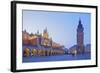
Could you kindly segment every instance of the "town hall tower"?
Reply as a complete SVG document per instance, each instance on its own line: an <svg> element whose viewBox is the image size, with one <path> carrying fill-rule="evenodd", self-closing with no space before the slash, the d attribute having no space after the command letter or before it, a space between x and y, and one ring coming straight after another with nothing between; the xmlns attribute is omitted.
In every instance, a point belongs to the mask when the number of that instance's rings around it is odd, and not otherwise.
<svg viewBox="0 0 100 73"><path fill-rule="evenodd" d="M84 53L84 30L83 26L81 22L81 19L79 19L79 21L77 29L77 52L80 53Z"/></svg>

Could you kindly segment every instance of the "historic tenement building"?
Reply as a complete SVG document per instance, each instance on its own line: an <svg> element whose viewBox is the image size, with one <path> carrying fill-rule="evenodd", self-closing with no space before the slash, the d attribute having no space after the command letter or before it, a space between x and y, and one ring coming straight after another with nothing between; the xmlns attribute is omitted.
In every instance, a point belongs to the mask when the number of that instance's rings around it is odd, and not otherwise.
<svg viewBox="0 0 100 73"><path fill-rule="evenodd" d="M26 30L22 32L23 40L23 55L25 56L29 56L29 54L32 55L37 56L35 55L42 56L51 55L64 54L65 52L64 48L63 50L64 46L57 43L52 40L52 38L50 38L48 33L47 29L48 28L44 29L43 34L40 34L38 30L36 34L31 33L30 35Z"/></svg>

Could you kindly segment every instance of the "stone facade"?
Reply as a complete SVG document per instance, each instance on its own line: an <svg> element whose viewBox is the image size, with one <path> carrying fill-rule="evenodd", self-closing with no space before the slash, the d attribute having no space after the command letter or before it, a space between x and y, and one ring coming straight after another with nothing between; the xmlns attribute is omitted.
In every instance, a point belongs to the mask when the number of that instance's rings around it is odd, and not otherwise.
<svg viewBox="0 0 100 73"><path fill-rule="evenodd" d="M24 31L23 31L22 35L23 33L23 47L25 45L34 47L32 48L26 47L22 50L24 51L27 51L27 48L31 50L29 51L28 52L31 52L30 55L35 56L48 56L53 55L64 54L65 53L65 49L64 51L63 46L53 41L52 38L49 38L49 35L47 31L47 27L43 32L43 34L39 34L39 32L38 30L36 34L31 34L33 33L29 34L28 32ZM24 52L23 55L24 57L25 55L28 56L26 54L27 52Z"/></svg>

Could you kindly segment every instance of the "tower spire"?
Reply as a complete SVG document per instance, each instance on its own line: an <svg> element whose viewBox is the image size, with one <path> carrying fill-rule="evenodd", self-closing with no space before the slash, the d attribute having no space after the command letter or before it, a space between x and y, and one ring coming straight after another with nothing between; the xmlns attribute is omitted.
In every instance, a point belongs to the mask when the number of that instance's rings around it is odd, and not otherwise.
<svg viewBox="0 0 100 73"><path fill-rule="evenodd" d="M83 31L84 30L83 26L81 22L81 18L79 18L79 23L78 24L77 31Z"/></svg>
<svg viewBox="0 0 100 73"><path fill-rule="evenodd" d="M79 24L81 24L81 18L79 18Z"/></svg>
<svg viewBox="0 0 100 73"><path fill-rule="evenodd" d="M47 26L44 30L44 33L47 33Z"/></svg>
<svg viewBox="0 0 100 73"><path fill-rule="evenodd" d="M39 30L37 30L37 34L39 35Z"/></svg>
<svg viewBox="0 0 100 73"><path fill-rule="evenodd" d="M47 26L44 30L43 35L44 38L49 38L49 36L47 30Z"/></svg>

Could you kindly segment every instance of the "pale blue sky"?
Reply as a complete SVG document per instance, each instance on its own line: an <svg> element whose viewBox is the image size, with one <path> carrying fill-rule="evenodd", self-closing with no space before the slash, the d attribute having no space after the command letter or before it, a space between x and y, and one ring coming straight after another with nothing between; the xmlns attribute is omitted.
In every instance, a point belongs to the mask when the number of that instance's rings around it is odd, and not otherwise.
<svg viewBox="0 0 100 73"><path fill-rule="evenodd" d="M66 48L70 48L72 46L76 44L76 31L79 20L80 17L81 19L81 21L83 25L84 29L84 44L89 44L90 42L91 36L90 32L91 34L91 22L90 24L91 20L91 14L89 13L84 13L68 12L58 12L42 11L37 11L27 10L23 10L23 30L25 30L30 33L36 33L38 29L40 33L43 33L43 31L47 26L48 34L49 32L49 37L53 37L52 38L55 42L60 43L60 44L65 46Z"/></svg>

